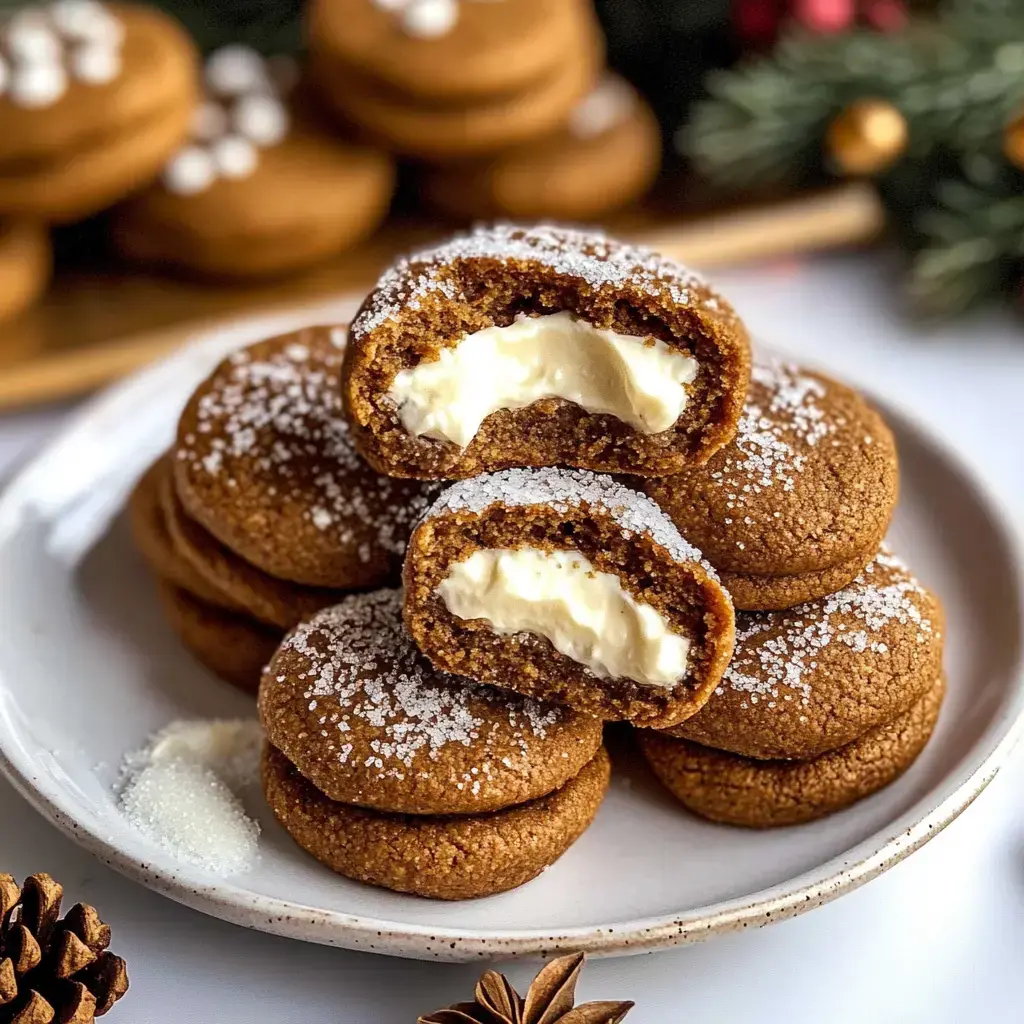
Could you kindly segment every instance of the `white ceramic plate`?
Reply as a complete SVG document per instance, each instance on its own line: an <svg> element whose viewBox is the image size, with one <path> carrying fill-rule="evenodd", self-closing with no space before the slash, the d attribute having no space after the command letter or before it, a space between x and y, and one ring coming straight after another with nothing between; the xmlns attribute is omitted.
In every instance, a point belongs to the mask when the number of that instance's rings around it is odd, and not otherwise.
<svg viewBox="0 0 1024 1024"><path fill-rule="evenodd" d="M902 496L891 534L892 544L945 600L949 621L947 657L950 691L934 739L912 769L896 784L845 812L809 825L761 833L711 825L685 814L636 765L622 764L594 826L555 866L516 892L466 903L446 904L375 890L335 876L297 848L253 798L263 829L260 864L247 875L224 880L181 866L136 834L119 815L111 791L122 755L173 718L251 714L251 701L197 669L162 621L147 573L130 547L120 509L137 473L169 442L178 410L196 382L227 349L297 323L343 318L352 308L342 303L289 318L252 322L217 333L119 385L93 403L11 485L0 501L0 766L41 813L123 873L192 907L242 925L307 940L412 957L450 959L537 954L570 947L605 954L636 952L688 942L714 933L774 921L813 908L881 873L936 834L982 791L1010 750L1024 707L1020 556L1006 519L959 461L893 409L886 410L898 437L903 469Z"/></svg>

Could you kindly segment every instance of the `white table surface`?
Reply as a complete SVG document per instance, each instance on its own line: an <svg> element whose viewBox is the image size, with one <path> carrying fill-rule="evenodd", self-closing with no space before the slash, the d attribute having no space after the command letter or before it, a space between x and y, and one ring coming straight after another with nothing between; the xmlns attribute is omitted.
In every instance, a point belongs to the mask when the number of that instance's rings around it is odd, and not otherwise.
<svg viewBox="0 0 1024 1024"><path fill-rule="evenodd" d="M868 886L802 918L690 948L588 964L580 988L581 998L633 998L637 1003L629 1024L748 1022L1020 1022L1024 1015L1024 748L973 806L928 846ZM18 876L45 869L63 882L71 899L93 902L114 928L115 948L129 959L131 994L107 1020L144 1024L395 1024L415 1021L417 1014L470 995L480 967L403 961L307 945L243 930L190 911L119 877L63 837L0 780L0 869ZM833 256L802 263L746 268L716 276L758 337L824 363L908 408L975 461L990 487L1016 508L1024 525L1024 325L1001 313L929 329L913 329L900 316L891 285L894 269L876 256ZM54 409L0 419L0 475L58 427L66 409ZM530 978L534 965L514 964L508 970L519 985ZM688 870L684 851L678 869Z"/></svg>

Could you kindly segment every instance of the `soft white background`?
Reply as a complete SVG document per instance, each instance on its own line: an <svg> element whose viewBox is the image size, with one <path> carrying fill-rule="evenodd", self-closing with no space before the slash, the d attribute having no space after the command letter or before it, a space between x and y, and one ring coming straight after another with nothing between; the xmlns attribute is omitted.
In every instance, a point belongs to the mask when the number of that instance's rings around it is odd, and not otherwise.
<svg viewBox="0 0 1024 1024"><path fill-rule="evenodd" d="M579 988L582 999L631 998L638 1003L629 1024L676 1024L681 1021L807 1024L1024 1021L1024 748L974 805L931 844L867 887L802 918L696 947L618 960L592 961ZM113 874L47 824L0 780L0 868L17 876L45 869L63 882L71 899L93 902L114 928L116 950L128 957L133 990L106 1020L140 1024L406 1024L425 1011L469 996L480 968L401 961L295 943L231 927L174 904ZM758 337L834 368L839 374L905 406L975 462L987 483L1024 525L1024 323L997 313L935 328L913 328L900 316L892 285L895 269L876 256L830 256L792 264L755 267L714 275ZM60 425L65 408L0 418L0 476ZM511 965L513 980L524 986L534 965ZM689 871L685 849L679 851L679 871Z"/></svg>

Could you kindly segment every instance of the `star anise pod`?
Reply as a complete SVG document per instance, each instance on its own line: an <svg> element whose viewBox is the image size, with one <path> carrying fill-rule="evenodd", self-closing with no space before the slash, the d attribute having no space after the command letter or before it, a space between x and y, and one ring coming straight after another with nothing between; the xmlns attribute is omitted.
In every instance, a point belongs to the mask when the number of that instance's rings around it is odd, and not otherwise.
<svg viewBox="0 0 1024 1024"><path fill-rule="evenodd" d="M506 977L493 970L486 971L477 983L474 1001L459 1003L418 1018L418 1024L619 1024L634 1005L632 1001L596 1001L574 1006L576 984L585 956L579 953L562 957L548 963L539 973L529 987L525 999L518 994Z"/></svg>
<svg viewBox="0 0 1024 1024"><path fill-rule="evenodd" d="M124 961L108 951L112 932L92 907L78 903L61 919L62 887L47 874L31 875L20 888L10 874L0 874L0 1024L92 1024L95 1018L106 1013L127 991L128 979Z"/></svg>

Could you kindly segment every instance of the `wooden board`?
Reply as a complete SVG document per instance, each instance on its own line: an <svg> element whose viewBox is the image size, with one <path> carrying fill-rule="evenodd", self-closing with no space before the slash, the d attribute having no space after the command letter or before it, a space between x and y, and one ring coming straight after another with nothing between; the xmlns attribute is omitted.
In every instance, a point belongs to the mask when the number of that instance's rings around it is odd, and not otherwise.
<svg viewBox="0 0 1024 1024"><path fill-rule="evenodd" d="M67 398L89 391L161 356L206 327L248 314L288 309L368 286L395 254L443 234L448 229L418 220L390 224L368 243L301 277L261 287L214 287L116 270L60 271L47 295L31 310L0 328L0 410ZM646 210L621 218L608 226L613 232L648 245L665 254L701 268L869 241L880 233L884 218L875 192L867 185L852 184L821 192L728 211L678 216Z"/></svg>

